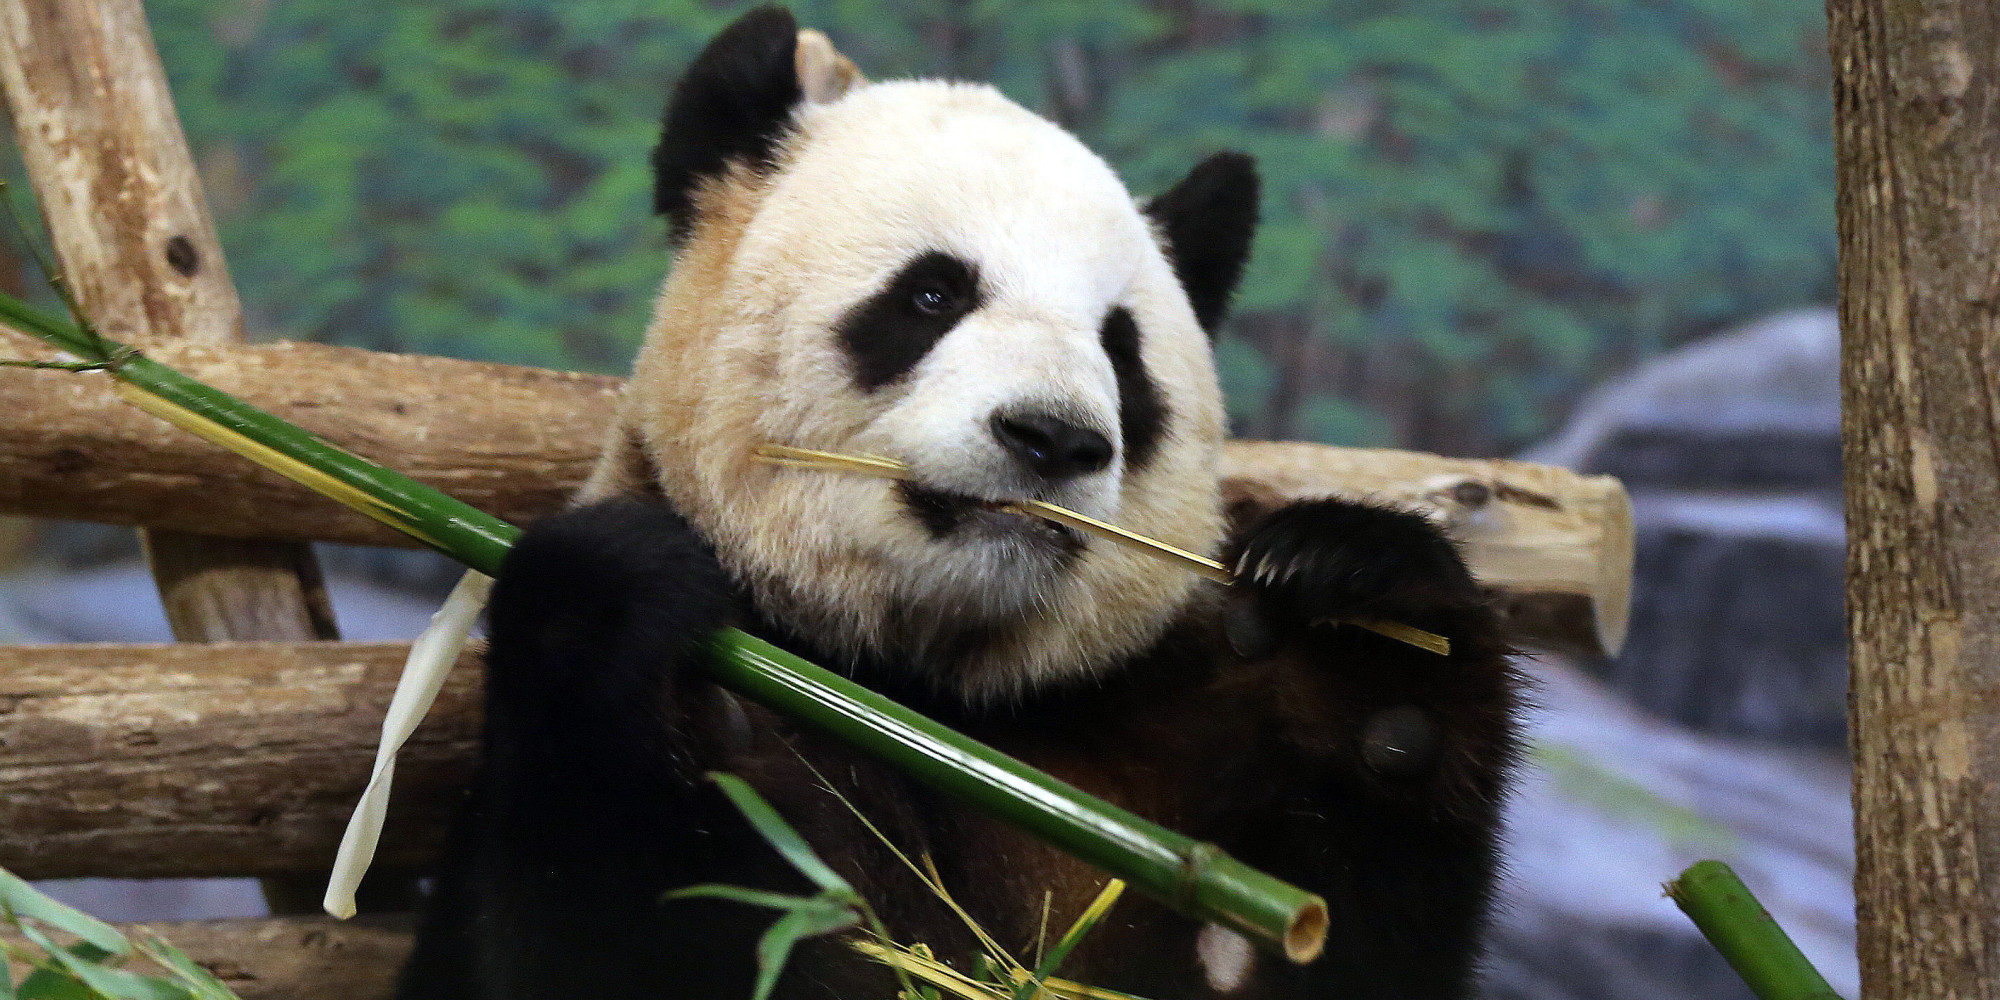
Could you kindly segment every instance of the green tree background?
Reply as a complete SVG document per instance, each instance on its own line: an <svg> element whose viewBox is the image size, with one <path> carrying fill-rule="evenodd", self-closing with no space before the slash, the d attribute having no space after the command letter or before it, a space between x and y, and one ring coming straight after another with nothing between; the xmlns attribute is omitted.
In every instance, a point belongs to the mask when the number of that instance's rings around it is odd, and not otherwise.
<svg viewBox="0 0 2000 1000"><path fill-rule="evenodd" d="M1813 0L916 0L812 0L791 5L876 77L918 74L985 80L1084 136L1143 194L1163 188L1206 152L1235 147L1258 155L1267 181L1265 227L1220 358L1240 433L1501 455L1547 432L1587 384L1683 340L1778 307L1831 300L1834 262L1829 89L1822 7ZM255 328L263 334L539 365L617 371L626 364L667 259L663 226L649 215L647 159L668 87L699 45L748 5L675 0L452 0L359 7L333 0L151 0L149 12Z"/></svg>

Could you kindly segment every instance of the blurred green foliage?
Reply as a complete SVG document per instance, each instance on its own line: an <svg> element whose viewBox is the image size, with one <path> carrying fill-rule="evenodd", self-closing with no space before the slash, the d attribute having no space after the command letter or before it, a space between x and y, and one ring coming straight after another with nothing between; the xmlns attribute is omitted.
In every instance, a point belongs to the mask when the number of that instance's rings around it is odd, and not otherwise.
<svg viewBox="0 0 2000 1000"><path fill-rule="evenodd" d="M1546 432L1587 383L1689 337L1770 309L1831 299L1834 252L1828 80L1822 7L1814 0L1030 0L816 0L791 5L803 23L822 27L873 76L944 75L990 81L1102 149L1141 193L1160 190L1207 152L1236 147L1258 155L1267 182L1265 229L1221 358L1239 432L1366 444L1402 444L1460 453L1502 453ZM627 361L666 261L663 227L649 215L647 157L670 83L699 46L746 5L674 0L451 0L358 8L331 0L151 0L149 10L256 329L272 334L533 364L615 370Z"/></svg>

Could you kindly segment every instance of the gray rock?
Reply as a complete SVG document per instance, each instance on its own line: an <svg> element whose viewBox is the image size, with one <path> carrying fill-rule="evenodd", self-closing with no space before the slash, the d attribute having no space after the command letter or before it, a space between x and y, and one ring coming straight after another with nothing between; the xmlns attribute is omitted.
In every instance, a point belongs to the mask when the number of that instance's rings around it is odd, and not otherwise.
<svg viewBox="0 0 2000 1000"><path fill-rule="evenodd" d="M1533 758L1508 809L1510 875L1489 964L1487 992L1493 998L1724 997L1749 995L1659 887L1696 861L1712 857L1729 863L1838 992L1852 997L1858 989L1852 889L1853 848L1846 759L1832 752L1699 735L1633 710L1602 683L1564 663L1538 664Z"/></svg>
<svg viewBox="0 0 2000 1000"><path fill-rule="evenodd" d="M1664 355L1591 393L1562 434L1522 456L1622 478L1633 495L1637 548L1630 632L1623 656L1592 667L1643 708L1706 732L1808 742L1831 749L1844 746L1846 695L1837 318L1829 308L1780 314Z"/></svg>

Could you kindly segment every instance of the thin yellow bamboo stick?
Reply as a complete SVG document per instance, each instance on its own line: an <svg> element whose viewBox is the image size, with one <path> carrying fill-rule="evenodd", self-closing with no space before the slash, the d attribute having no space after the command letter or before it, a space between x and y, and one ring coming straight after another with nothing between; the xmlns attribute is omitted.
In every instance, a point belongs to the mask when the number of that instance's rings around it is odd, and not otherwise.
<svg viewBox="0 0 2000 1000"><path fill-rule="evenodd" d="M1233 585L1236 576L1228 566L1218 561L1153 538L1042 500L1024 499L997 505L1001 509L1049 520L1162 559L1214 581ZM910 468L902 462L882 456L840 453L767 443L754 449L755 458L771 464L796 468L853 473L897 480L911 480ZM1440 655L1450 654L1449 638L1398 622L1373 619L1342 619L1339 623L1350 624Z"/></svg>

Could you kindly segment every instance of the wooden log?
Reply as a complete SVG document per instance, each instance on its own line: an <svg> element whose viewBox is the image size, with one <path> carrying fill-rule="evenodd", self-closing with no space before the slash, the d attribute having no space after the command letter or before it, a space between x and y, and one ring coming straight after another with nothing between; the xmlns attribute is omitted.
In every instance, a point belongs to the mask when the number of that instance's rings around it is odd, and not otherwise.
<svg viewBox="0 0 2000 1000"><path fill-rule="evenodd" d="M25 877L266 875L327 870L351 810L367 780L377 737L407 646L393 643L219 643L207 645L82 645L0 648L0 856L0 865ZM380 865L419 865L427 861L468 778L479 729L480 670L470 654L449 679L431 716L399 757L396 797L383 838Z"/></svg>
<svg viewBox="0 0 2000 1000"><path fill-rule="evenodd" d="M176 344L147 345L150 354L362 454L513 522L525 523L557 508L587 474L614 416L619 379L297 343L218 349ZM1532 648L1615 652L1623 636L1632 557L1629 501L1615 480L1515 462L1447 459L1417 453L1233 441L1223 462L1227 494L1241 503L1336 493L1374 496L1432 508L1466 541L1475 573L1502 595L1519 642ZM111 393L100 378L0 368L0 512L167 527L220 534L409 546L410 540L130 408ZM0 341L17 356L39 356L26 337L0 331Z"/></svg>
<svg viewBox="0 0 2000 1000"><path fill-rule="evenodd" d="M1283 501L1329 496L1374 500L1425 511L1441 522L1460 543L1480 582L1496 593L1516 640L1544 650L1595 655L1616 654L1626 635L1635 533L1629 498L1618 480L1608 476L1582 476L1560 468L1513 461L1452 459L1404 451L1335 448L1301 442L1231 442L1223 460L1224 493L1233 517Z"/></svg>
<svg viewBox="0 0 2000 1000"><path fill-rule="evenodd" d="M1829 0L1835 104L1844 466L1846 471L1847 593L1856 856L1855 888L1862 998L2000 998L2000 752L2000 419L2000 253L2000 7L1988 0Z"/></svg>
<svg viewBox="0 0 2000 1000"><path fill-rule="evenodd" d="M0 12L0 73L29 175L44 213L66 283L93 322L116 338L230 343L243 341L241 309L139 0L8 0ZM219 538L168 530L145 530L140 537L174 635L183 641L338 639L333 611L311 546L300 542ZM273 905L299 909L306 900L273 897ZM280 896L299 897L295 890L275 886Z"/></svg>
<svg viewBox="0 0 2000 1000"><path fill-rule="evenodd" d="M25 164L47 222L64 280L93 322L117 339L225 344L242 341L241 309L139 0L6 0L0 16L0 75ZM146 539L168 619L183 640L336 638L332 612L308 546L208 539L169 530Z"/></svg>
<svg viewBox="0 0 2000 1000"><path fill-rule="evenodd" d="M148 355L508 521L524 524L560 507L593 467L623 382L616 378L289 342L219 349L185 344L144 344ZM0 512L121 524L149 525L251 538L311 539L386 546L415 546L411 539L141 412L116 397L102 377L0 368L0 494ZM0 335L0 352L17 357L46 357L37 342L8 330Z"/></svg>
<svg viewBox="0 0 2000 1000"><path fill-rule="evenodd" d="M156 934L211 971L244 1000L386 1000L392 995L394 979L412 945L411 922L406 918L365 916L344 922L325 917L295 917L174 922L120 925L126 935ZM27 942L0 934L8 944L25 947ZM14 966L18 977L26 969L18 963Z"/></svg>

